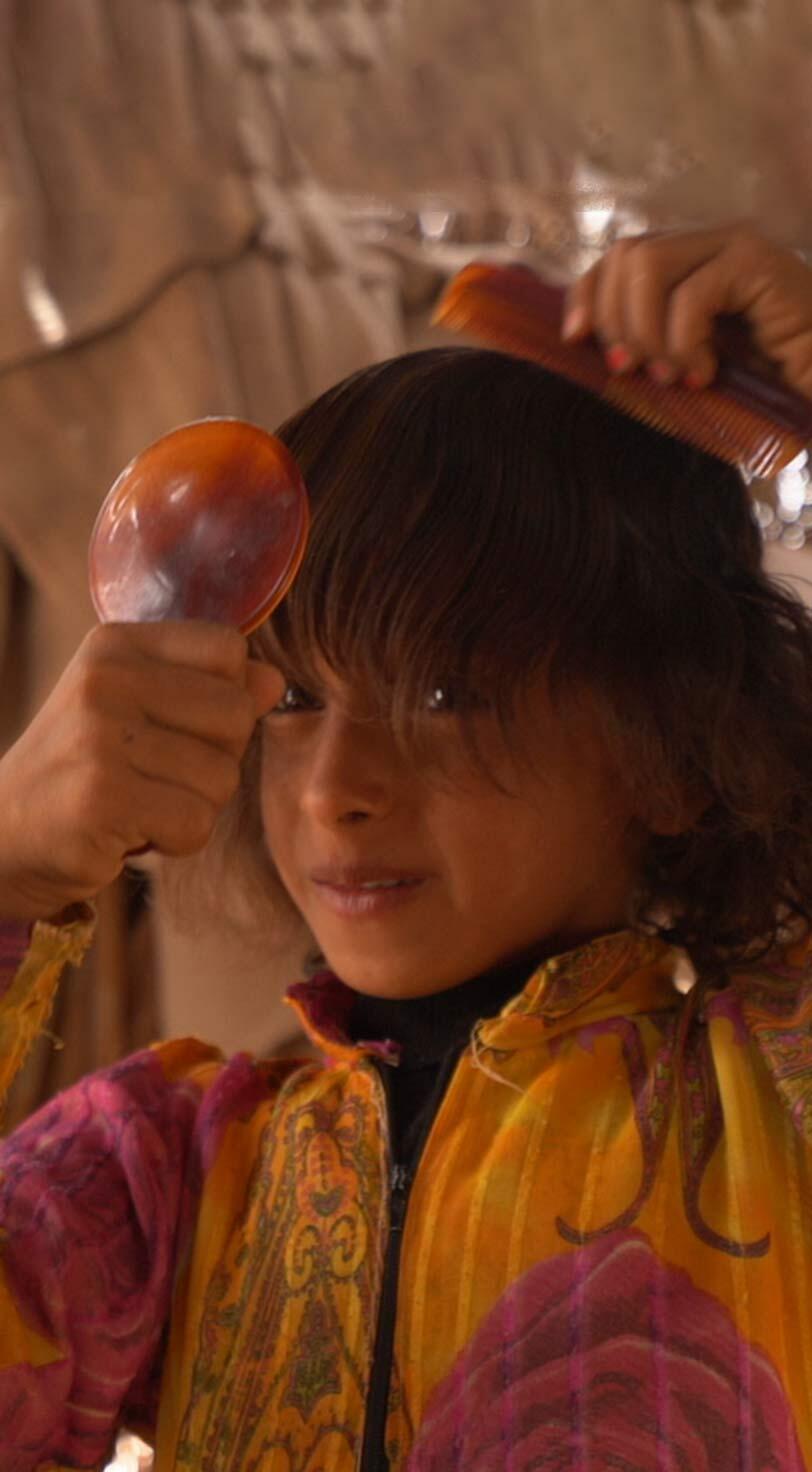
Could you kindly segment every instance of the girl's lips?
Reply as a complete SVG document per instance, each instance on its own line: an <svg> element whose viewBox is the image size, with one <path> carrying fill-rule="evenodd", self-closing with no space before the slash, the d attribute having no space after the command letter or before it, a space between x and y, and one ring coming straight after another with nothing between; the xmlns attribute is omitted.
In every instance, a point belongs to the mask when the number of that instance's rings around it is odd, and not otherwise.
<svg viewBox="0 0 812 1472"><path fill-rule="evenodd" d="M413 900L426 881L424 877L385 878L377 874L374 879L386 887L364 888L362 882L342 883L314 878L314 885L322 902L336 914L349 918L373 918L402 907Z"/></svg>

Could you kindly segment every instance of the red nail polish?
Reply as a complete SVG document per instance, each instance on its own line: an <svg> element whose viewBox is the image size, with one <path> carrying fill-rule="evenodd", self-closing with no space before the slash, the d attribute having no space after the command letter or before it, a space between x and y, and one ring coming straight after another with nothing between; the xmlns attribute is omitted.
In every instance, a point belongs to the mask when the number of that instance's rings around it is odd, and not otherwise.
<svg viewBox="0 0 812 1472"><path fill-rule="evenodd" d="M705 387L705 381L702 374L694 370L685 374L683 381L686 387L692 390L697 390Z"/></svg>
<svg viewBox="0 0 812 1472"><path fill-rule="evenodd" d="M672 383L676 375L675 371L671 363L666 360L662 360L656 359L649 363L648 368L649 376L658 383L666 385Z"/></svg>
<svg viewBox="0 0 812 1472"><path fill-rule="evenodd" d="M608 349L605 356L608 364L611 370L618 373L627 370L632 364L632 355L624 345L617 344Z"/></svg>

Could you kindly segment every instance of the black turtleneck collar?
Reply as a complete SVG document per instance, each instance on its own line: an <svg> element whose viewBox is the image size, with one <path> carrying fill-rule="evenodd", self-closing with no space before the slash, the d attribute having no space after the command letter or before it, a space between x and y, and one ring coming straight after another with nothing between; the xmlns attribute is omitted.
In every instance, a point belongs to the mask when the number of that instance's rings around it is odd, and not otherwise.
<svg viewBox="0 0 812 1472"><path fill-rule="evenodd" d="M415 1068L438 1062L452 1049L457 1050L466 1042L475 1023L481 1019L496 1016L511 998L520 992L537 964L527 958L490 971L440 992L414 998L385 998L355 993L350 1020L350 1033L357 1042L392 1040L401 1046L401 1068Z"/></svg>

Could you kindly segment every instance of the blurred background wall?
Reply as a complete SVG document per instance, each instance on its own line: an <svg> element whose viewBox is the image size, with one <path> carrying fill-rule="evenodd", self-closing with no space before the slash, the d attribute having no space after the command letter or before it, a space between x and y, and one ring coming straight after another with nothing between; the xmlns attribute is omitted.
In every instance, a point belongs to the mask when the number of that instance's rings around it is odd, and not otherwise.
<svg viewBox="0 0 812 1472"><path fill-rule="evenodd" d="M0 0L0 744L9 743L46 694L93 619L86 588L86 547L94 516L110 483L132 455L171 426L208 414L236 414L271 427L330 383L365 363L438 339L429 317L441 281L474 255L521 256L563 276L581 270L620 233L746 217L796 249L812 252L812 11L803 0L494 0L105 0ZM154 877L133 874L101 898L99 943L86 966L66 983L53 1029L65 1046L43 1038L19 1084L11 1118L21 1116L54 1088L159 1034L198 1033L225 1046L264 1050L296 1045L280 993L302 963L301 946L287 943L259 959L235 938L185 937L170 918ZM804 579L812 560L806 545L812 506L803 465L780 486L753 487L773 566L780 574Z"/></svg>

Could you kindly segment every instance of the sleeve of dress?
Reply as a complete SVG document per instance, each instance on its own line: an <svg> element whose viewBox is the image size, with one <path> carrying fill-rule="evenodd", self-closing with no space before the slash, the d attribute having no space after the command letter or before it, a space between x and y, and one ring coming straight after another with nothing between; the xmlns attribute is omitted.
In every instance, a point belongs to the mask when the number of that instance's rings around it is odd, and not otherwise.
<svg viewBox="0 0 812 1472"><path fill-rule="evenodd" d="M79 905L74 908L74 918L64 924L0 922L0 1125L9 1088L26 1057L33 1042L46 1026L51 1014L59 980L66 965L80 962L92 939L95 915L89 906Z"/></svg>
<svg viewBox="0 0 812 1472"><path fill-rule="evenodd" d="M62 1092L0 1144L0 1472L103 1466L121 1422L149 1431L163 1337L169 1316L174 1268L200 1185L193 1140L201 1092L197 1078L217 1052L191 1039L146 1050ZM59 973L67 960L77 959L89 941L93 922L85 919L66 926L35 926L26 953L24 928L0 927L0 1077L6 1085L34 1035L46 1022Z"/></svg>

